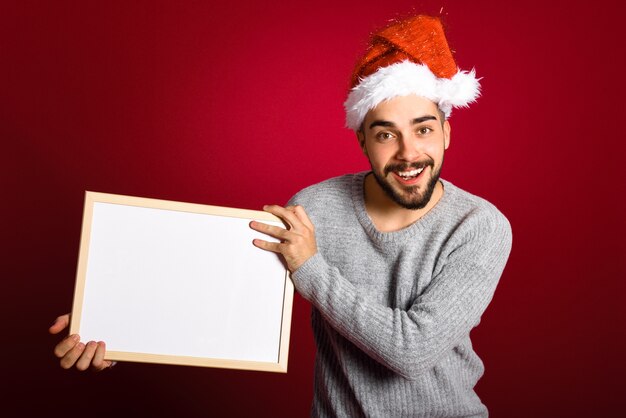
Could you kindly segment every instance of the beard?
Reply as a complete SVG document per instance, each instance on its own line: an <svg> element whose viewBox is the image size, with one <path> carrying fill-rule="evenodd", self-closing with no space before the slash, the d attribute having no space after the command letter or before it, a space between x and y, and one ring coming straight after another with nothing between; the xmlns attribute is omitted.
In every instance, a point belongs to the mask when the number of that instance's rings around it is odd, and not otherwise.
<svg viewBox="0 0 626 418"><path fill-rule="evenodd" d="M442 164L436 168L433 161L430 157L428 160L407 164L398 164L385 166L382 174L377 172L372 166L372 172L377 182L386 194L397 204L405 209L416 210L424 208L430 200L434 191L436 185L439 180ZM387 176L394 171L407 171L413 169L423 168L431 167L431 175L427 182L426 188L421 194L418 186L396 186L396 188L388 181Z"/></svg>

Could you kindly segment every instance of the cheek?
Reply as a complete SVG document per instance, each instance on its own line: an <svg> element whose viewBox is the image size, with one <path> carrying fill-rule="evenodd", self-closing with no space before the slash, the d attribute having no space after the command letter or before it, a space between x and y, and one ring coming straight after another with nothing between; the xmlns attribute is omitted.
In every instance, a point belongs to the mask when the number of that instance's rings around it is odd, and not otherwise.
<svg viewBox="0 0 626 418"><path fill-rule="evenodd" d="M377 169L382 170L388 162L389 161L384 154L382 154L379 152L374 152L370 149L368 152L367 156L371 166L375 169Z"/></svg>
<svg viewBox="0 0 626 418"><path fill-rule="evenodd" d="M438 144L434 144L430 145L424 150L426 154L430 156L435 162L440 161L443 157L445 150L443 144L439 143Z"/></svg>

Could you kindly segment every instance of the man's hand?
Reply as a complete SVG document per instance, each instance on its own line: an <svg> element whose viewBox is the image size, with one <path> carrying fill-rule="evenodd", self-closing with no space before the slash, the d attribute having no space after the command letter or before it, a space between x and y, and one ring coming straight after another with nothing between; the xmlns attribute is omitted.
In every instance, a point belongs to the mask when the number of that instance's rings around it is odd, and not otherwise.
<svg viewBox="0 0 626 418"><path fill-rule="evenodd" d="M317 248L314 230L314 226L305 211L301 206L289 206L284 208L276 205L264 206L264 210L280 218L286 224L287 229L276 226L269 225L254 221L250 223L250 227L255 230L280 240L278 243L255 239L252 243L259 248L281 254L284 258L287 264L289 271L293 272L317 252Z"/></svg>
<svg viewBox="0 0 626 418"><path fill-rule="evenodd" d="M96 371L100 371L110 367L115 363L104 359L106 348L105 343L101 341L99 342L91 341L86 344L80 342L80 337L75 334L67 337L57 344L54 350L54 354L59 358L61 367L69 369L75 366L78 370L83 371L90 368ZM57 334L67 328L69 324L70 315L66 314L58 317L49 329L50 334Z"/></svg>

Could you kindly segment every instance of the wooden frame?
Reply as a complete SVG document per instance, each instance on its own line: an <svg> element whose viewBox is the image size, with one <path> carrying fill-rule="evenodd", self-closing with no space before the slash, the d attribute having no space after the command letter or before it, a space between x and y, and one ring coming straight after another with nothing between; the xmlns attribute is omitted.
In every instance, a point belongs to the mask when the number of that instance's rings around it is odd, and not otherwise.
<svg viewBox="0 0 626 418"><path fill-rule="evenodd" d="M286 372L294 288L284 264L277 255L254 247L251 240L255 237L270 238L250 229L248 223L255 220L282 226L279 219L265 212L91 192L86 192L82 231L70 333L80 335L82 341L105 341L107 345L106 359L117 360L281 372Z"/></svg>

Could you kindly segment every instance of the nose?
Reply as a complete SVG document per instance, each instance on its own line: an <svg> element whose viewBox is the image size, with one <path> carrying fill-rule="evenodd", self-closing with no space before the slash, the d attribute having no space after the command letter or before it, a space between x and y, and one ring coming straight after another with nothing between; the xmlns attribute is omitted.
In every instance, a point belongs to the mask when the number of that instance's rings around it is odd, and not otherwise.
<svg viewBox="0 0 626 418"><path fill-rule="evenodd" d="M396 158L399 160L409 162L414 161L418 158L421 152L419 150L417 141L410 135L402 135L402 137L397 141L398 147L396 154Z"/></svg>

